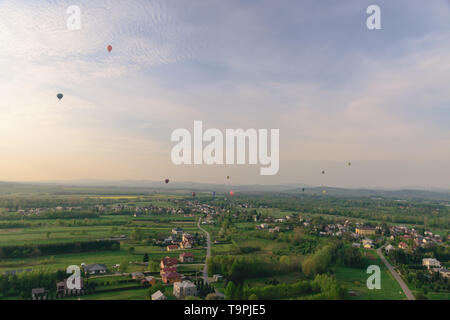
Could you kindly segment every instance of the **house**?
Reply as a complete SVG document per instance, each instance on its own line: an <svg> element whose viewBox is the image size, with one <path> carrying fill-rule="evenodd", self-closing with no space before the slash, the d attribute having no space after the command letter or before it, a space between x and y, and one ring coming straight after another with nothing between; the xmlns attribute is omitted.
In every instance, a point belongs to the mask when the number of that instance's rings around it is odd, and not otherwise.
<svg viewBox="0 0 450 320"><path fill-rule="evenodd" d="M450 278L450 270L449 270L445 268L441 268L439 270L439 274L444 278L448 278L446 279Z"/></svg>
<svg viewBox="0 0 450 320"><path fill-rule="evenodd" d="M179 260L183 263L190 263L194 262L194 255L191 253L182 253L181 255L180 253Z"/></svg>
<svg viewBox="0 0 450 320"><path fill-rule="evenodd" d="M422 260L422 265L428 268L428 269L433 268L440 268L441 266L441 264L437 259L433 258L425 258L423 259Z"/></svg>
<svg viewBox="0 0 450 320"><path fill-rule="evenodd" d="M135 272L131 273L131 275L132 279L136 280L140 280L144 279L145 276L144 275L142 272Z"/></svg>
<svg viewBox="0 0 450 320"><path fill-rule="evenodd" d="M170 245L168 246L167 247L167 251L172 251L179 250L179 246L177 245Z"/></svg>
<svg viewBox="0 0 450 320"><path fill-rule="evenodd" d="M196 296L197 294L197 288L195 284L190 281L181 281L183 282L178 282L174 283L173 290L173 294L179 299L183 299L188 296Z"/></svg>
<svg viewBox="0 0 450 320"><path fill-rule="evenodd" d="M34 288L36 289L32 289L32 300L45 300L47 299L48 291L44 288Z"/></svg>
<svg viewBox="0 0 450 320"><path fill-rule="evenodd" d="M370 249L374 247L372 240L368 239L364 239L362 242L364 248L366 249Z"/></svg>
<svg viewBox="0 0 450 320"><path fill-rule="evenodd" d="M162 268L160 270L160 275L162 276L163 274L167 274L172 272L176 272L177 271L177 267L175 266L170 266L172 267L168 267Z"/></svg>
<svg viewBox="0 0 450 320"><path fill-rule="evenodd" d="M408 247L408 246L405 242L401 242L398 244L398 248L403 249L407 249Z"/></svg>
<svg viewBox="0 0 450 320"><path fill-rule="evenodd" d="M264 223L260 225L262 229L267 229L268 228L268 224L266 223Z"/></svg>
<svg viewBox="0 0 450 320"><path fill-rule="evenodd" d="M167 237L169 238L164 239L164 243L168 244L171 243L172 243L173 239L173 237L171 236Z"/></svg>
<svg viewBox="0 0 450 320"><path fill-rule="evenodd" d="M179 263L178 262L177 258L172 258L167 256L161 260L160 264L160 268L163 268L168 267L175 266Z"/></svg>
<svg viewBox="0 0 450 320"><path fill-rule="evenodd" d="M221 282L223 280L223 276L219 274L215 274L214 276L213 274L213 281L217 282Z"/></svg>
<svg viewBox="0 0 450 320"><path fill-rule="evenodd" d="M182 243L181 241L180 248L183 249L191 249L192 247L191 243L187 241L183 241Z"/></svg>
<svg viewBox="0 0 450 320"><path fill-rule="evenodd" d="M66 285L65 281L60 281L62 282L58 282L56 285L56 289L57 293L63 293L65 289Z"/></svg>
<svg viewBox="0 0 450 320"><path fill-rule="evenodd" d="M176 235L180 235L183 234L184 230L181 228L180 228L176 227L178 228L173 228L172 230L172 234Z"/></svg>
<svg viewBox="0 0 450 320"><path fill-rule="evenodd" d="M364 226L359 226L357 227L356 228L356 234L366 236L371 235L375 235L376 229L372 227Z"/></svg>
<svg viewBox="0 0 450 320"><path fill-rule="evenodd" d="M271 233L279 232L280 230L280 229L278 226L274 228L270 228L269 231Z"/></svg>
<svg viewBox="0 0 450 320"><path fill-rule="evenodd" d="M390 244L386 246L385 249L386 254L390 254L388 253L392 250L395 250L394 246L393 246Z"/></svg>
<svg viewBox="0 0 450 320"><path fill-rule="evenodd" d="M160 276L162 276L162 281L166 284L172 284L177 282L181 282L182 279L182 275L176 272L171 272L167 273L164 273Z"/></svg>
<svg viewBox="0 0 450 320"><path fill-rule="evenodd" d="M85 274L91 274L89 275L100 274L105 274L107 271L107 267L103 264L91 264L84 267Z"/></svg>
<svg viewBox="0 0 450 320"><path fill-rule="evenodd" d="M360 248L361 246L361 244L359 243L352 243L352 247L356 248Z"/></svg>
<svg viewBox="0 0 450 320"><path fill-rule="evenodd" d="M158 291L151 295L152 299L153 300L167 300L167 299L164 295L159 289Z"/></svg>
<svg viewBox="0 0 450 320"><path fill-rule="evenodd" d="M424 239L426 243L426 239L421 236L418 236L418 237L414 239L414 243L418 246L422 244L424 241Z"/></svg>
<svg viewBox="0 0 450 320"><path fill-rule="evenodd" d="M191 244L194 240L194 237L191 235L187 233L183 233L182 237L182 241L185 242L191 242Z"/></svg>
<svg viewBox="0 0 450 320"><path fill-rule="evenodd" d="M141 280L142 285L143 284L148 284L152 286L156 284L156 278L155 278L151 276L148 276Z"/></svg>

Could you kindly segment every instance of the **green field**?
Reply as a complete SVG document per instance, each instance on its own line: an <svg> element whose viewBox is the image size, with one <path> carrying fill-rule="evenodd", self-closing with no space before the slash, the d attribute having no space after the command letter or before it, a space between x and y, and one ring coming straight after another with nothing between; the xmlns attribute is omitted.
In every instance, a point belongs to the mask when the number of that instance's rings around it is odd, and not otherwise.
<svg viewBox="0 0 450 320"><path fill-rule="evenodd" d="M335 273L338 280L350 291L354 291L357 295L349 297L352 299L359 300L365 300L369 299L378 300L398 300L407 299L400 286L379 258L374 250L368 250L370 255L370 264L379 266L381 273L381 289L375 289L371 290L367 288L366 282L370 274L367 274L365 269L359 269L344 267L337 267Z"/></svg>

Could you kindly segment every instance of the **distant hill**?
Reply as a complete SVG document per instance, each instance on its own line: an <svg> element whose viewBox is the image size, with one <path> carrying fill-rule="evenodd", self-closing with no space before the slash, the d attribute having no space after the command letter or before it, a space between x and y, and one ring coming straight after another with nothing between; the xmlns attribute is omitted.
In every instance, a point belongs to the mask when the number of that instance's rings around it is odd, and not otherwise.
<svg viewBox="0 0 450 320"><path fill-rule="evenodd" d="M200 192L227 192L231 189L237 192L246 193L269 193L304 194L312 195L315 194L322 194L322 190L326 190L328 196L347 197L358 197L373 198L378 197L399 200L421 199L439 201L450 201L450 190L430 190L408 189L392 190L370 189L350 189L321 186L321 187L298 184L266 185L226 185L186 182L170 182L168 185L163 182L147 181L148 180L134 181L128 180L116 181L77 180L79 181L64 181L25 183L13 182L0 182L0 195L28 194L133 194L176 193L187 193L193 191Z"/></svg>

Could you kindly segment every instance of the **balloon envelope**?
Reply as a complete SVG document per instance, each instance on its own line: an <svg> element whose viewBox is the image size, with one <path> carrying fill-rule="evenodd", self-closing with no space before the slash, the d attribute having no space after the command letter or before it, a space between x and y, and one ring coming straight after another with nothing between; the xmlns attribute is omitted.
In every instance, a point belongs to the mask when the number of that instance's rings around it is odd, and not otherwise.
<svg viewBox="0 0 450 320"><path fill-rule="evenodd" d="M195 197L196 195L196 193L194 192L192 192L192 196Z"/></svg>
<svg viewBox="0 0 450 320"><path fill-rule="evenodd" d="M229 190L231 191L229 192L230 196L234 196L234 194L235 194L233 190Z"/></svg>
<svg viewBox="0 0 450 320"><path fill-rule="evenodd" d="M58 95L57 93L57 97L60 101L63 97L63 94L59 93Z"/></svg>
<svg viewBox="0 0 450 320"><path fill-rule="evenodd" d="M168 184L169 183L169 179L165 179L165 183Z"/></svg>
<svg viewBox="0 0 450 320"><path fill-rule="evenodd" d="M213 192L213 196L217 195L216 194L216 192Z"/></svg>
<svg viewBox="0 0 450 320"><path fill-rule="evenodd" d="M323 169L322 174L325 174L325 171Z"/></svg>
<svg viewBox="0 0 450 320"><path fill-rule="evenodd" d="M110 45L108 45L107 49L110 53L112 50L112 46Z"/></svg>

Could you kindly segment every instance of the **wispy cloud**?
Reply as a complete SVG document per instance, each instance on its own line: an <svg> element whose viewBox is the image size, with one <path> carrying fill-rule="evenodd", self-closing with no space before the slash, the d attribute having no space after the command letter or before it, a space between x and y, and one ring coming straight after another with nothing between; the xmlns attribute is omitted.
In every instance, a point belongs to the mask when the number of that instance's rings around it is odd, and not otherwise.
<svg viewBox="0 0 450 320"><path fill-rule="evenodd" d="M421 1L378 1L382 9L383 30L371 32L365 28L365 10L370 1L323 2L313 1L183 1L179 0L37 1L3 0L0 4L0 146L8 154L0 160L0 172L5 179L124 178L142 178L157 179L170 173L182 180L221 181L227 170L240 177L238 182L263 183L299 182L351 186L431 185L449 187L450 131L449 57L450 9L445 0L425 4ZM175 167L170 162L170 131L180 127L191 128L194 120L203 120L206 127L229 128L280 128L282 148L280 174L274 177L257 177L257 168ZM77 4L81 9L82 30L68 31L66 8ZM354 161L359 174L349 175L339 164ZM324 165L330 169L326 177L316 176ZM428 174L410 174L419 167ZM62 102L55 99L58 92L65 93ZM114 47L110 54L105 48L110 44Z"/></svg>

